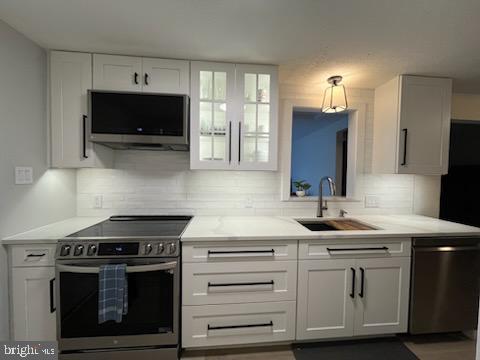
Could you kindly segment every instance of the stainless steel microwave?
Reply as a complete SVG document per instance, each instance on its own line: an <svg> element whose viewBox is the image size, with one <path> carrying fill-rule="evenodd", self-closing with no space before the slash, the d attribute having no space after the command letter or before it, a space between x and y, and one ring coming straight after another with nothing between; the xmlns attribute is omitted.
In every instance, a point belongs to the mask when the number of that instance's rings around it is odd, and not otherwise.
<svg viewBox="0 0 480 360"><path fill-rule="evenodd" d="M189 142L189 99L187 95L123 92L92 90L88 92L89 107L87 132L90 142L99 143L117 149L137 148L187 150Z"/></svg>

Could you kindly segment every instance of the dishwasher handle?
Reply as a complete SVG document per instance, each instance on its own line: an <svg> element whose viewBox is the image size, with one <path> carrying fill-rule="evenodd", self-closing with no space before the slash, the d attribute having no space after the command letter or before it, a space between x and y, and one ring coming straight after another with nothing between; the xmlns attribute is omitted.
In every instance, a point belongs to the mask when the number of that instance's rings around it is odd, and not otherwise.
<svg viewBox="0 0 480 360"><path fill-rule="evenodd" d="M438 246L418 247L414 247L414 252L448 252L467 251L480 251L480 247L478 246L473 245L463 246L449 246L441 245L443 246Z"/></svg>

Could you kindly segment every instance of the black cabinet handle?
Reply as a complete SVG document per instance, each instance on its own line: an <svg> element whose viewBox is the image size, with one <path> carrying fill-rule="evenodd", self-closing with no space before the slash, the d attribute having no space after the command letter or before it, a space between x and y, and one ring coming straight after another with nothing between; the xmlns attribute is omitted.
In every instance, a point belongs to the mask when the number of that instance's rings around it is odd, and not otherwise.
<svg viewBox="0 0 480 360"><path fill-rule="evenodd" d="M231 329L244 328L263 327L273 327L273 321L268 322L270 323L249 324L243 325L238 325L218 326L210 326L212 325L208 324L208 330L218 330Z"/></svg>
<svg viewBox="0 0 480 360"><path fill-rule="evenodd" d="M231 141L232 136L231 120L229 123L229 163L231 163L231 148L232 150Z"/></svg>
<svg viewBox="0 0 480 360"><path fill-rule="evenodd" d="M241 161L241 150L242 130L242 124L243 123L239 122L239 135L238 152L238 161L239 165Z"/></svg>
<svg viewBox="0 0 480 360"><path fill-rule="evenodd" d="M42 257L46 255L47 254L44 253L40 254L28 254L27 257Z"/></svg>
<svg viewBox="0 0 480 360"><path fill-rule="evenodd" d="M56 311L56 307L54 305L54 286L55 278L54 278L49 281L50 293L50 313L52 313Z"/></svg>
<svg viewBox="0 0 480 360"><path fill-rule="evenodd" d="M208 287L220 287L239 286L250 286L269 285L274 285L274 280L270 280L272 281L262 282L251 282L231 283L212 283L208 282Z"/></svg>
<svg viewBox="0 0 480 360"><path fill-rule="evenodd" d="M404 142L403 157L403 161L401 164L401 166L405 166L407 163L407 144L408 134L408 130L409 129L405 128L401 130L404 132Z"/></svg>
<svg viewBox="0 0 480 360"><path fill-rule="evenodd" d="M145 85L149 85L149 84L148 80L149 76L146 72L144 76L144 81Z"/></svg>
<svg viewBox="0 0 480 360"><path fill-rule="evenodd" d="M388 251L389 249L390 248L384 246L382 247L375 247L355 248L326 248L328 252L349 251L378 251L382 250L384 251Z"/></svg>
<svg viewBox="0 0 480 360"><path fill-rule="evenodd" d="M359 295L362 299L364 297L364 293L365 277L365 272L364 268L360 268L361 276L361 282Z"/></svg>
<svg viewBox="0 0 480 360"><path fill-rule="evenodd" d="M356 272L354 268L352 266L351 270L352 274L352 284L350 296L353 299L355 296L355 290L356 276Z"/></svg>
<svg viewBox="0 0 480 360"><path fill-rule="evenodd" d="M262 254L265 253L272 254L272 256L275 252L274 248L270 250L250 250L230 251L216 251L208 250L208 255L223 254L251 254L258 253Z"/></svg>
<svg viewBox="0 0 480 360"><path fill-rule="evenodd" d="M134 74L134 84L138 84L138 74L136 71Z"/></svg>
<svg viewBox="0 0 480 360"><path fill-rule="evenodd" d="M83 158L87 159L88 157L88 155L86 153L86 128L87 116L85 115L83 115L83 135L82 139L83 139L82 145L83 149L83 155L82 153Z"/></svg>

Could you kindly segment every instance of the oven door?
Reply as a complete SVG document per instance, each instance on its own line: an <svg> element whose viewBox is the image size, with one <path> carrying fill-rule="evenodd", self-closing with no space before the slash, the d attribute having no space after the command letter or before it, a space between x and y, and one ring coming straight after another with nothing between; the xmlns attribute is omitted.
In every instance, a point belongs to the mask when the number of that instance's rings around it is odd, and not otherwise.
<svg viewBox="0 0 480 360"><path fill-rule="evenodd" d="M177 259L126 259L115 261L110 260L58 261L56 266L57 292L57 335L60 351L67 351L135 347L176 345L178 341L179 305L179 265ZM107 263L127 263L128 299L128 313L123 318L121 323L110 321L98 324L98 308L99 266Z"/></svg>

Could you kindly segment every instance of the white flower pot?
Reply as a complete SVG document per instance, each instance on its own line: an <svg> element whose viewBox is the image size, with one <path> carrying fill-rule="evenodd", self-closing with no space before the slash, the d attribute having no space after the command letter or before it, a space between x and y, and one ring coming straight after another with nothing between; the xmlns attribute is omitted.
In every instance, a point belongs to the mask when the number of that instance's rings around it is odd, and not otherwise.
<svg viewBox="0 0 480 360"><path fill-rule="evenodd" d="M301 191L296 191L296 195L299 197L304 197L305 195L305 191L303 190Z"/></svg>

